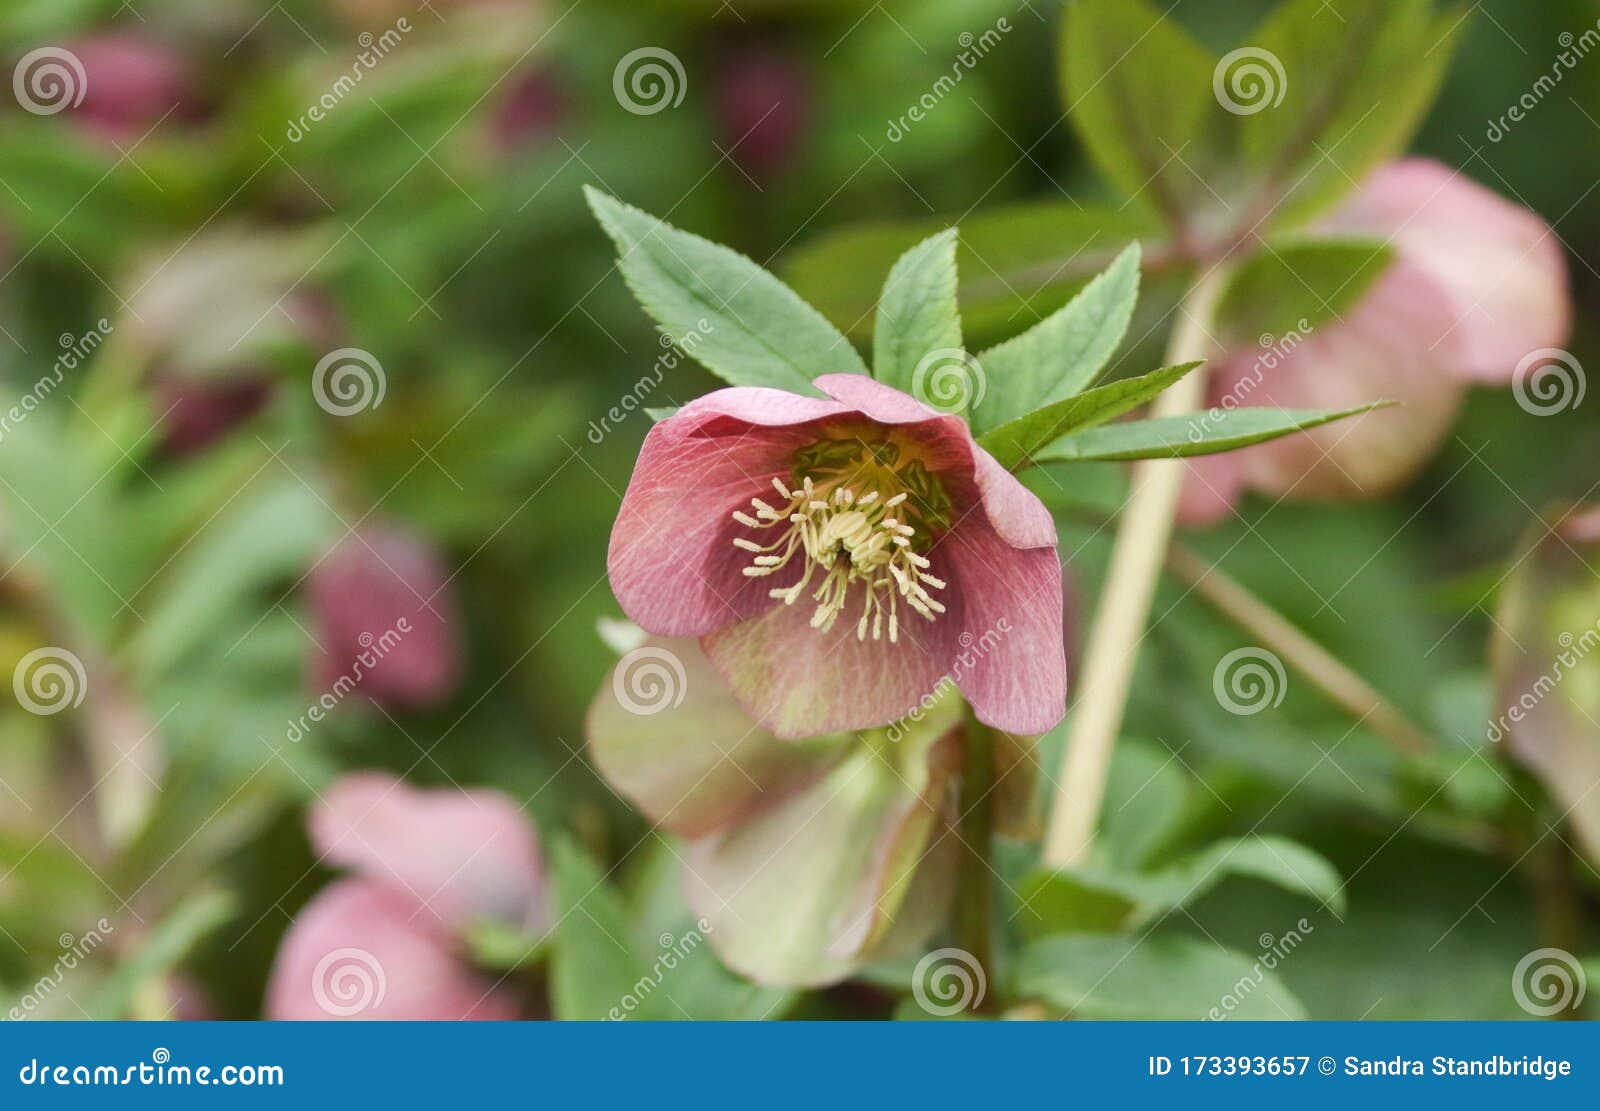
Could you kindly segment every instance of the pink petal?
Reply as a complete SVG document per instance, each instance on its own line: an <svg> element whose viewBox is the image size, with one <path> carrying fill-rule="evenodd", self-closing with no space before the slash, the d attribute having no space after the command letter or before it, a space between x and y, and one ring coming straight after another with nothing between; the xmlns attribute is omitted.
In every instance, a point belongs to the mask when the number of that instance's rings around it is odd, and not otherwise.
<svg viewBox="0 0 1600 1111"><path fill-rule="evenodd" d="M115 140L137 139L169 113L182 119L193 106L193 74L184 55L155 40L131 34L101 34L75 41L66 48L79 60L86 78L81 100L71 113L105 137Z"/></svg>
<svg viewBox="0 0 1600 1111"><path fill-rule="evenodd" d="M1229 517L1245 489L1244 469L1238 457L1242 452L1236 451L1190 459L1186 465L1189 473L1181 490L1176 520L1183 526L1197 527L1215 524Z"/></svg>
<svg viewBox="0 0 1600 1111"><path fill-rule="evenodd" d="M732 824L762 808L771 806L826 773L855 739L853 735L837 735L801 741L780 741L758 726L739 706L693 639L652 641L625 655L601 687L589 709L586 732L595 765L609 783L659 825L682 836L697 837Z"/></svg>
<svg viewBox="0 0 1600 1111"><path fill-rule="evenodd" d="M1438 285L1450 302L1454 322L1448 336L1456 355L1451 368L1474 378L1506 382L1522 358L1538 348L1561 346L1569 336L1571 308L1567 274L1561 244L1550 227L1536 214L1442 164L1413 157L1377 169L1327 222L1327 230L1390 236L1401 256Z"/></svg>
<svg viewBox="0 0 1600 1111"><path fill-rule="evenodd" d="M490 790L417 789L383 772L349 774L338 781L312 810L309 822L313 845L331 861L391 890L410 906L418 924L457 931L485 918L531 929L543 923L545 916L538 845L530 820L505 796Z"/></svg>
<svg viewBox="0 0 1600 1111"><path fill-rule="evenodd" d="M371 1020L509 1020L518 1017L517 1003L491 980L468 967L443 938L414 917L408 900L377 884L361 880L343 880L328 886L300 911L284 939L273 966L266 993L265 1016L279 1020L322 1020L340 1018Z"/></svg>
<svg viewBox="0 0 1600 1111"><path fill-rule="evenodd" d="M1055 548L1013 549L996 531L974 516L949 533L936 547L949 561L962 602L962 628L950 673L981 721L1004 732L1029 735L1046 733L1065 716L1066 680L1062 571Z"/></svg>
<svg viewBox="0 0 1600 1111"><path fill-rule="evenodd" d="M945 677L961 630L963 597L957 588L936 593L949 610L931 623L901 604L898 643L890 644L886 627L880 640L857 638L857 621L866 594L860 582L851 586L843 611L832 629L825 633L809 625L815 608L805 593L793 606L777 601L764 614L703 637L701 645L745 711L778 738L795 738L882 726L905 715ZM937 550L929 553L932 574L951 584L947 557Z"/></svg>

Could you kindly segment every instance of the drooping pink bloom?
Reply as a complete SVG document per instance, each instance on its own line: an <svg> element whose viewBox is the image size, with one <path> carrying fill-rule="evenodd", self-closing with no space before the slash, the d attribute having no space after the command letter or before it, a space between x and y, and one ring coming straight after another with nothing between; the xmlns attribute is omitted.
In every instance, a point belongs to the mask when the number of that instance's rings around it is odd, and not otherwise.
<svg viewBox="0 0 1600 1111"><path fill-rule="evenodd" d="M511 151L549 139L558 133L568 110L567 98L561 84L553 73L543 68L523 71L507 80L508 88L493 112L490 133L497 149Z"/></svg>
<svg viewBox="0 0 1600 1111"><path fill-rule="evenodd" d="M74 41L65 48L81 63L84 79L81 102L72 110L71 117L106 139L121 143L137 140L164 118L190 120L196 111L193 75L189 63L180 53L157 41L132 34L102 34Z"/></svg>
<svg viewBox="0 0 1600 1111"><path fill-rule="evenodd" d="M175 458L194 455L222 439L227 433L259 412L271 397L272 381L267 376L255 375L219 380L163 375L156 377L153 383L163 431L162 449L168 455Z"/></svg>
<svg viewBox="0 0 1600 1111"><path fill-rule="evenodd" d="M348 867L355 874L327 886L298 914L278 953L267 989L266 1015L276 1019L499 1020L519 1017L517 1001L465 958L462 937L475 923L492 922L533 933L547 923L538 845L532 827L511 801L493 790L417 789L383 773L359 773L340 780L313 810L309 823L312 843L323 860Z"/></svg>
<svg viewBox="0 0 1600 1111"><path fill-rule="evenodd" d="M1062 718L1065 698L1062 583L1054 523L1043 504L975 442L966 423L862 375L820 376L820 399L757 386L721 389L691 402L653 428L644 444L612 534L608 559L611 584L626 614L649 632L666 637L696 636L742 706L775 735L788 738L881 725L899 719L952 672L981 721L1017 735L1043 733Z"/></svg>
<svg viewBox="0 0 1600 1111"><path fill-rule="evenodd" d="M650 639L622 658L591 704L586 724L590 755L605 778L655 823L688 841L679 856L687 900L707 925L706 936L725 964L760 984L806 986L838 982L869 963L916 952L943 922L954 889L959 845L952 785L962 760L962 713L956 698L932 698L910 719L870 738L842 732L798 741L779 739L746 716L694 641Z"/></svg>
<svg viewBox="0 0 1600 1111"><path fill-rule="evenodd" d="M1217 363L1208 386L1212 407L1346 408L1382 397L1399 405L1244 450L1192 460L1181 513L1187 523L1205 523L1227 516L1246 488L1278 496L1325 498L1373 496L1401 482L1430 457L1447 433L1470 384L1509 384L1519 364L1534 351L1560 345L1569 332L1571 308L1560 242L1541 218L1435 161L1409 158L1380 168L1313 232L1320 235L1378 237L1392 244L1396 258L1344 317L1257 349L1236 350Z"/></svg>
<svg viewBox="0 0 1600 1111"><path fill-rule="evenodd" d="M345 687L381 704L410 708L434 705L451 695L461 674L461 652L457 630L459 619L444 563L418 536L389 526L368 524L345 538L313 571L308 584L319 650L314 650L312 668L314 687L321 692Z"/></svg>

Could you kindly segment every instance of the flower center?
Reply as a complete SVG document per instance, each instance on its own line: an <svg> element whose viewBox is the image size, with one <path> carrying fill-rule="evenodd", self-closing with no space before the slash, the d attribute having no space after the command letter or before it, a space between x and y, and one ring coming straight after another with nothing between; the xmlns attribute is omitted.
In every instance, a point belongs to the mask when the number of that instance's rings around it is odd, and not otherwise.
<svg viewBox="0 0 1600 1111"><path fill-rule="evenodd" d="M759 497L751 498L754 513L734 512L735 521L762 534L759 540L737 537L733 544L755 556L743 573L752 579L777 574L797 558L805 564L800 578L792 586L770 590L770 596L793 606L805 591L816 605L810 624L823 632L832 628L845 608L851 586L859 582L864 588L856 625L857 639L881 639L886 624L890 643L898 642L900 602L931 622L947 608L928 592L945 589L946 583L929 573L930 562L924 554L936 531L948 528L950 505L941 486L917 458L894 443L839 439L822 441L796 453L790 484L776 477L771 482L780 500L775 506Z"/></svg>

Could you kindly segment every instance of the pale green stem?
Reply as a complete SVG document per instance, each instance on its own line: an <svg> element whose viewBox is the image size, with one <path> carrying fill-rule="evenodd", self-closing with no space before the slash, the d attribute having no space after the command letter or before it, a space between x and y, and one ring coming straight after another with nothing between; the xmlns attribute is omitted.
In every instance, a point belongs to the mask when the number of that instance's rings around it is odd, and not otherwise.
<svg viewBox="0 0 1600 1111"><path fill-rule="evenodd" d="M1187 465L1180 459L1143 460L1133 466L1128 499L1120 519L1109 570L1102 589L1100 605L1086 645L1084 663L1043 853L1045 864L1062 869L1083 863L1090 853L1115 742L1122 723L1130 684L1168 544ZM1180 307L1165 361L1169 365L1206 358L1214 348L1207 331L1226 272L1220 264L1199 280ZM1194 371L1160 396L1151 408L1151 418L1173 417L1199 408L1205 396L1205 367Z"/></svg>

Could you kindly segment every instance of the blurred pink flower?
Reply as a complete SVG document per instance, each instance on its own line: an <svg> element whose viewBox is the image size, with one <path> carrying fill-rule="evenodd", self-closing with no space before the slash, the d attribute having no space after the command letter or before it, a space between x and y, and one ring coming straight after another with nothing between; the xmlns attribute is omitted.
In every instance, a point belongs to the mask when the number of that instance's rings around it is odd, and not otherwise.
<svg viewBox="0 0 1600 1111"><path fill-rule="evenodd" d="M814 94L807 70L790 54L768 47L748 45L738 48L719 64L713 79L713 110L721 145L736 163L757 179L773 178L793 161L810 126Z"/></svg>
<svg viewBox="0 0 1600 1111"><path fill-rule="evenodd" d="M696 637L745 710L775 735L788 738L882 725L900 718L942 681L964 653L974 657L957 680L980 720L1008 733L1042 734L1063 717L1065 696L1062 582L1054 523L1042 503L974 441L967 423L864 376L843 374L816 379L826 398L805 397L770 388L736 387L713 391L654 426L645 441L611 538L608 566L612 586L626 614L651 634Z"/></svg>
<svg viewBox="0 0 1600 1111"><path fill-rule="evenodd" d="M271 397L273 381L264 375L220 380L157 375L153 382L163 433L162 448L169 457L182 457L195 454L217 442L236 426L243 423L260 411Z"/></svg>
<svg viewBox="0 0 1600 1111"><path fill-rule="evenodd" d="M1375 236L1393 244L1397 257L1344 317L1270 349L1237 350L1216 363L1208 387L1211 406L1350 407L1381 398L1401 404L1271 443L1192 461L1180 516L1189 524L1207 523L1228 516L1246 488L1280 496L1329 498L1373 496L1403 481L1433 453L1448 431L1468 387L1474 383L1509 384L1520 361L1533 352L1565 342L1572 312L1560 242L1541 218L1436 162L1411 158L1382 167L1313 231L1326 236Z"/></svg>
<svg viewBox="0 0 1600 1111"><path fill-rule="evenodd" d="M313 845L323 859L349 867L355 875L329 885L301 910L283 941L269 979L265 1011L273 1019L503 1020L519 1017L517 1000L469 963L462 951L464 932L477 922L495 922L531 933L542 929L547 922L538 845L533 829L513 803L499 792L450 788L420 791L384 773L357 773L340 780L312 810L309 825Z"/></svg>
<svg viewBox="0 0 1600 1111"><path fill-rule="evenodd" d="M446 567L433 550L414 534L386 525L367 524L342 540L310 574L309 593L319 651L312 658L313 683L319 692L348 689L383 705L420 709L441 702L455 690L462 668L458 615Z"/></svg>
<svg viewBox="0 0 1600 1111"><path fill-rule="evenodd" d="M136 35L107 33L79 39L65 47L81 64L85 78L82 100L70 115L102 137L121 144L137 140L164 119L192 119L197 109L192 70L187 60L177 51L157 41Z"/></svg>
<svg viewBox="0 0 1600 1111"><path fill-rule="evenodd" d="M502 151L515 150L553 137L558 133L567 113L568 106L563 87L553 74L544 70L536 69L523 71L508 79L508 89L494 110L490 130L494 144Z"/></svg>

